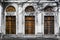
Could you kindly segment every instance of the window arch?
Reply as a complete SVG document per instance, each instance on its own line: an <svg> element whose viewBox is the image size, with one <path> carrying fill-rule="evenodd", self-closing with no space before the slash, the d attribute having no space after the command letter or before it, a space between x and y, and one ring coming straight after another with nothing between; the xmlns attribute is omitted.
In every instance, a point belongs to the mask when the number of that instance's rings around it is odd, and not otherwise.
<svg viewBox="0 0 60 40"><path fill-rule="evenodd" d="M28 6L25 8L25 12L34 12L35 10L33 6Z"/></svg>
<svg viewBox="0 0 60 40"><path fill-rule="evenodd" d="M11 6L9 6L6 8L6 12L15 12L16 11L15 7Z"/></svg>
<svg viewBox="0 0 60 40"><path fill-rule="evenodd" d="M46 6L44 9L45 12L52 12L53 10L52 11L53 7L51 6Z"/></svg>

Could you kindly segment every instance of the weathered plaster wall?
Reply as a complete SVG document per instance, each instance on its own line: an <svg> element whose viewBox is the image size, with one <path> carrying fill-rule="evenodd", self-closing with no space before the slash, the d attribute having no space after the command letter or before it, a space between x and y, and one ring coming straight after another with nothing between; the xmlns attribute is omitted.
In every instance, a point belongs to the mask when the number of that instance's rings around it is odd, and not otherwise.
<svg viewBox="0 0 60 40"><path fill-rule="evenodd" d="M36 17L35 19L36 21L35 22L36 22L36 25L35 25L35 33L37 35L37 34L44 34L44 16L48 15L42 9L43 9L44 7L46 7L46 6L55 6L54 9L56 12L53 12L54 13L48 14L52 16L52 14L53 14L54 17L55 17L55 25L54 26L56 27L54 29L55 30L55 34L57 34L59 32L60 22L58 20L60 20L59 16L60 17L60 13L58 14L58 12L57 12L57 4L56 3L51 4L51 3L44 3L43 4L39 2L38 4L37 2L35 3L35 2L27 2L25 3L24 1L23 3L18 3L17 1L16 3L10 3L8 4L6 3L6 4L4 8L6 9L6 7L8 7L10 5L14 6L16 8L16 12L14 12L14 14L11 14L16 16L16 34L25 34L25 26L24 26L25 25L25 21L24 21L25 19L24 19L25 16L27 16L27 15L31 15L31 14L25 12L25 9L27 6L33 6L35 10L35 12L33 12L33 15L35 15ZM6 14L4 15L4 24L1 25L1 22L0 22L0 26L4 26L2 27L2 31L5 34L6 32L5 32L6 26L5 25L7 25L5 24L7 22L5 21L6 18L5 18L5 16L11 15L7 13L6 10L4 10L4 14ZM1 29L0 29L0 32L1 32ZM0 8L2 8L1 6ZM2 21L1 19L0 21ZM1 11L2 9L0 10ZM45 4L47 4L45 5ZM0 13L1 14L1 12ZM1 17L1 15L0 16ZM59 19L57 20L57 19ZM60 8L60 7L59 7ZM60 10L60 9L59 10ZM42 11L41 11L42 10ZM3 17L2 17L3 18Z"/></svg>

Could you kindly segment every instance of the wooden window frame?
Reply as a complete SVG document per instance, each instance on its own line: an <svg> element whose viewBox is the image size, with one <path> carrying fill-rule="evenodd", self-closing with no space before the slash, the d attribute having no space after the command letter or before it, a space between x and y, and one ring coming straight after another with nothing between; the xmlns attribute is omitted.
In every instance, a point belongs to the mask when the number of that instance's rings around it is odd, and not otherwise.
<svg viewBox="0 0 60 40"><path fill-rule="evenodd" d="M25 16L25 34L35 34L35 16ZM29 25L29 21L30 23L34 23ZM26 24L26 22L28 22L28 24ZM32 17L32 18L29 18L29 17ZM29 33L32 32L32 33ZM28 17L26 18L26 17ZM32 19L33 18L33 19ZM32 30L33 29L33 30Z"/></svg>
<svg viewBox="0 0 60 40"><path fill-rule="evenodd" d="M16 34L16 16L6 16L6 34Z"/></svg>
<svg viewBox="0 0 60 40"><path fill-rule="evenodd" d="M54 34L54 16L44 16L44 34ZM49 17L50 17L50 18L49 19ZM51 19L51 17L52 17L52 18ZM46 18L46 19L45 20L45 18ZM47 20L47 18L48 18L48 19Z"/></svg>

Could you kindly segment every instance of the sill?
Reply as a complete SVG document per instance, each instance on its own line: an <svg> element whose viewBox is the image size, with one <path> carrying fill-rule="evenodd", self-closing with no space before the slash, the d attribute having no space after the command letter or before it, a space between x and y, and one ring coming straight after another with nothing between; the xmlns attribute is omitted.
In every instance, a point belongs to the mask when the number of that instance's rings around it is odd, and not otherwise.
<svg viewBox="0 0 60 40"><path fill-rule="evenodd" d="M59 2L57 1L39 1L42 2Z"/></svg>
<svg viewBox="0 0 60 40"><path fill-rule="evenodd" d="M3 1L6 2L39 2L37 1Z"/></svg>
<svg viewBox="0 0 60 40"><path fill-rule="evenodd" d="M58 1L41 1L37 0L39 1L3 1L6 2L60 2Z"/></svg>
<svg viewBox="0 0 60 40"><path fill-rule="evenodd" d="M16 37L21 38L41 38L39 37L44 38L56 38L58 37L54 34L49 34L45 35L45 34L40 35L36 34L38 35L32 34L27 34L25 35L21 34L23 35L19 34L6 34L1 36L4 38L12 38L10 37L14 38L18 38Z"/></svg>
<svg viewBox="0 0 60 40"><path fill-rule="evenodd" d="M56 38L58 36L54 34L44 34L43 37L46 38Z"/></svg>

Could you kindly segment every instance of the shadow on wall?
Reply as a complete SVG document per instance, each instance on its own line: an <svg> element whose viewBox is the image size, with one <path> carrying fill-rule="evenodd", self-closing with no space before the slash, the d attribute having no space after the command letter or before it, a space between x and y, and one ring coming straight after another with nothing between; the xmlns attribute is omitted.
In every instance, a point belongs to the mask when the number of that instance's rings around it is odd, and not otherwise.
<svg viewBox="0 0 60 40"><path fill-rule="evenodd" d="M3 2L3 0L0 0L0 2Z"/></svg>
<svg viewBox="0 0 60 40"><path fill-rule="evenodd" d="M7 0L2 0L5 1L9 1Z"/></svg>

